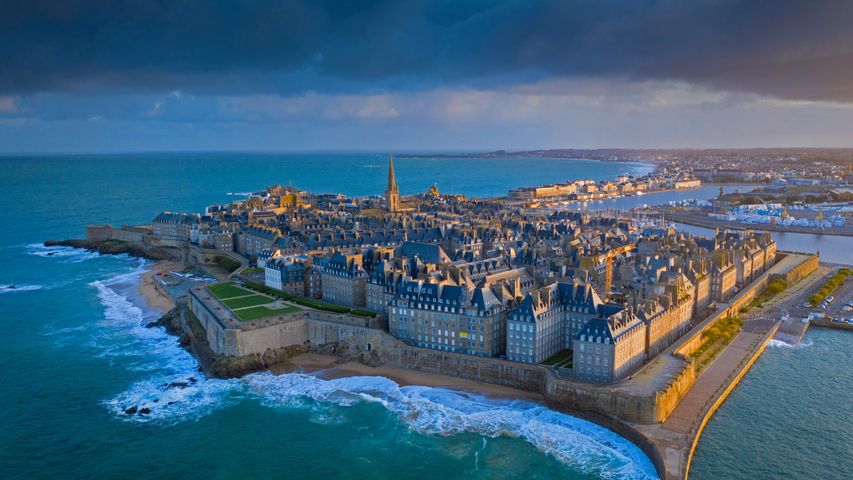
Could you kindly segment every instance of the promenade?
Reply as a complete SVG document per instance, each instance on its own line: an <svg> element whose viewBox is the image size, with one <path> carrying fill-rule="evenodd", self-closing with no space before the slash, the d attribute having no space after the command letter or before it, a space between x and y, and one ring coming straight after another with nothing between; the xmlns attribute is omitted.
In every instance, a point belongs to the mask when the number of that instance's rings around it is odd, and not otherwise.
<svg viewBox="0 0 853 480"><path fill-rule="evenodd" d="M646 436L656 447L663 457L666 479L686 479L693 453L706 423L760 354L778 329L778 322L765 316L745 322L744 328L714 360L700 374L691 388L666 421L657 425L631 425Z"/></svg>
<svg viewBox="0 0 853 480"><path fill-rule="evenodd" d="M692 387L665 421L657 425L631 425L637 430L644 434L662 454L666 479L687 479L691 461L703 429L714 413L757 359L771 339L780 331L782 313L798 302L803 301L830 270L822 267L791 287L765 303L762 308L756 308L743 317L744 323L740 331L717 357L700 373Z"/></svg>

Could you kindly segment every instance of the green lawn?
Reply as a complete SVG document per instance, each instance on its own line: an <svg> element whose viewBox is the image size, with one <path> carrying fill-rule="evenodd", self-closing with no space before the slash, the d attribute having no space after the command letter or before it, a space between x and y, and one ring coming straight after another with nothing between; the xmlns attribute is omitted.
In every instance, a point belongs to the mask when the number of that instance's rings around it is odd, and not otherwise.
<svg viewBox="0 0 853 480"><path fill-rule="evenodd" d="M238 287L229 282L207 286L208 290L221 300L236 297L250 295L254 294L255 292Z"/></svg>
<svg viewBox="0 0 853 480"><path fill-rule="evenodd" d="M234 298L226 300L222 302L232 310L241 308L267 304L275 301L267 296L255 294L250 296Z"/></svg>
<svg viewBox="0 0 853 480"><path fill-rule="evenodd" d="M256 306L258 307L247 308L240 310L234 311L234 314L243 321L248 321L269 316L278 315L293 312L298 310L296 307L290 306L279 308L270 308L263 306Z"/></svg>

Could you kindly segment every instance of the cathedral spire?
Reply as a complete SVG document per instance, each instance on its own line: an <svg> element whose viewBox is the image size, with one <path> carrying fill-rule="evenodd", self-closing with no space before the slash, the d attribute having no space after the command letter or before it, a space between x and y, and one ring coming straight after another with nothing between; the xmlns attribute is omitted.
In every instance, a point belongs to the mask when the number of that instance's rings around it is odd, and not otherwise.
<svg viewBox="0 0 853 480"><path fill-rule="evenodd" d="M393 161L393 156L389 154L389 167L387 185L387 191L394 192L398 191L397 183L396 182L394 166Z"/></svg>
<svg viewBox="0 0 853 480"><path fill-rule="evenodd" d="M395 212L399 210L400 206L400 202L398 189L395 174L393 160L393 156L389 154L389 167L387 184L387 188L385 193L386 201L386 208L388 212Z"/></svg>

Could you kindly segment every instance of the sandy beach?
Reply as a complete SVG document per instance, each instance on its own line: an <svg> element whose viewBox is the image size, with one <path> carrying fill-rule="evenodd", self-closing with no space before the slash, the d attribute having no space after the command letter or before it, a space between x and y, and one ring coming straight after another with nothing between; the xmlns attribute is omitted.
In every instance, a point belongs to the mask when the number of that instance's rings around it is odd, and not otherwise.
<svg viewBox="0 0 853 480"><path fill-rule="evenodd" d="M155 286L153 276L159 273L164 272L180 270L184 267L178 262L170 261L158 261L150 266L148 270L141 276L142 282L139 287L139 291L144 297L149 305L165 314L167 312L175 307L174 301Z"/></svg>
<svg viewBox="0 0 853 480"><path fill-rule="evenodd" d="M315 373L320 377L327 380L339 378L358 376L380 376L388 378L402 386L415 385L444 388L466 391L492 397L528 400L542 402L543 398L541 394L466 379L435 374L400 368L384 366L374 367L355 362L337 363L335 357L310 353L306 353L295 356L287 362L270 369L275 374L298 372Z"/></svg>

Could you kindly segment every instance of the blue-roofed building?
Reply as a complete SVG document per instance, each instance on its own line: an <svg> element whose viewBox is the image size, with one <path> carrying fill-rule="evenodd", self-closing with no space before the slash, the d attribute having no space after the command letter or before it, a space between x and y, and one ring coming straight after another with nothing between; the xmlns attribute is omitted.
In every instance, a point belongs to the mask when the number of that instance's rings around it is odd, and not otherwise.
<svg viewBox="0 0 853 480"><path fill-rule="evenodd" d="M436 244L413 242L404 242L399 249L399 257L409 258L418 257L423 263L443 264L448 263L452 260L444 251L441 246Z"/></svg>
<svg viewBox="0 0 853 480"><path fill-rule="evenodd" d="M541 288L528 293L517 308L509 314L507 330L507 359L528 363L539 363L563 350L572 348L574 337L586 324L592 318L598 315L601 307L605 305L590 284L578 282L570 283L559 282Z"/></svg>
<svg viewBox="0 0 853 480"><path fill-rule="evenodd" d="M405 283L412 280L409 271L417 275L417 265L424 265L417 262L409 262L416 265L414 270L403 268L399 268L395 266L393 260L381 260L374 267L369 275L366 286L366 307L370 310L383 314L387 314L389 304L393 299Z"/></svg>
<svg viewBox="0 0 853 480"><path fill-rule="evenodd" d="M329 302L350 307L364 307L366 303L366 282L368 276L362 265L362 254L344 254L340 252L336 252L325 261L317 265L320 271L322 295L323 299Z"/></svg>
<svg viewBox="0 0 853 480"><path fill-rule="evenodd" d="M573 346L573 373L578 378L597 383L609 383L628 376L641 367L645 359L645 347L647 332L647 325L629 311L619 306L606 305L599 315L589 320L575 338Z"/></svg>
<svg viewBox="0 0 853 480"><path fill-rule="evenodd" d="M260 224L253 224L243 228L239 233L237 243L238 253L248 257L255 257L261 252L266 250L269 251L273 250L275 242L280 237L280 232L278 228L268 226Z"/></svg>
<svg viewBox="0 0 853 480"><path fill-rule="evenodd" d="M191 231L192 227L200 222L200 215L196 214L179 213L171 212L163 212L156 217L152 222L152 233L154 237L173 240L178 240L189 241L191 236Z"/></svg>
<svg viewBox="0 0 853 480"><path fill-rule="evenodd" d="M473 288L469 286L456 285L447 281L432 283L421 280L403 282L389 306L389 329L391 334L411 345L438 350L482 356L499 356L505 352L505 331L507 307L488 287Z"/></svg>
<svg viewBox="0 0 853 480"><path fill-rule="evenodd" d="M304 278L306 270L305 257L293 256L279 256L267 260L264 265L265 281L265 286L296 295L305 295L305 285Z"/></svg>

